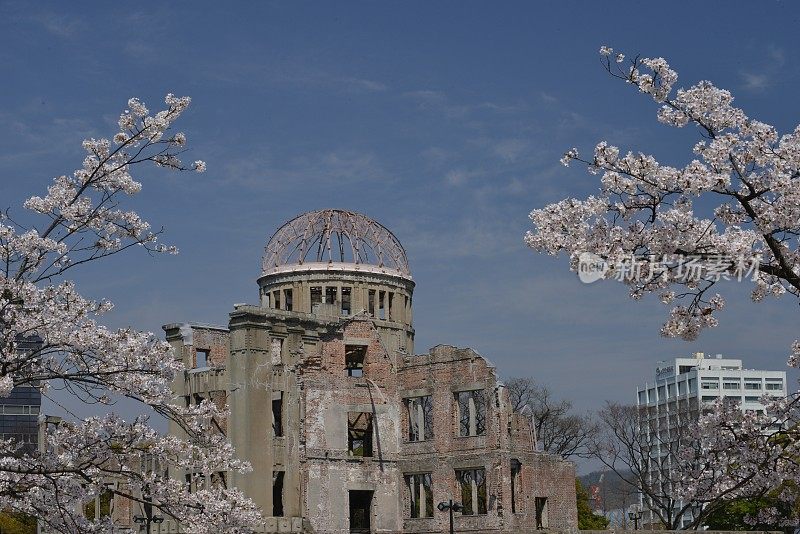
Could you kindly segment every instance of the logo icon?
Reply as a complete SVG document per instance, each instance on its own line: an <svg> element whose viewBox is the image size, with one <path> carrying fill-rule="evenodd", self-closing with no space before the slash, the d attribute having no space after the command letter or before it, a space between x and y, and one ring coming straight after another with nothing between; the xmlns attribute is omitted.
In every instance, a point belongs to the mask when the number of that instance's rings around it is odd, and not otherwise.
<svg viewBox="0 0 800 534"><path fill-rule="evenodd" d="M601 257L591 252L584 252L579 255L578 268L578 277L582 283L589 284L604 278L609 269L609 265L607 261Z"/></svg>

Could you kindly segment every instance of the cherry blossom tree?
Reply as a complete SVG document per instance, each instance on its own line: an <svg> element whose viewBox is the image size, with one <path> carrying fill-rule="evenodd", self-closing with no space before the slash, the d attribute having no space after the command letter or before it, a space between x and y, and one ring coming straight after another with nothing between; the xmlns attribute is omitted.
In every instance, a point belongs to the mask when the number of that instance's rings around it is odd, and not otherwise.
<svg viewBox="0 0 800 534"><path fill-rule="evenodd" d="M649 154L626 152L604 141L597 144L591 157L582 157L574 147L565 154L562 163L580 162L600 178L600 192L584 199L567 199L530 212L533 227L524 238L532 249L552 255L568 254L571 269L590 279L613 278L627 285L634 300L654 292L663 303L672 307L660 334L693 341L704 328L714 327L726 301L717 291L723 281L735 278L752 284L752 299L757 302L785 295L800 298L800 128L780 136L774 127L751 118L734 105L731 93L703 80L686 89L673 90L679 76L663 58L627 58L605 46L600 49L602 65L612 77L649 96L659 105L657 120L677 128L692 126L698 137L692 146L691 162L682 166L665 165ZM747 413L719 402L693 430L694 438L682 454L684 476L676 491L683 499L703 502L707 511L722 499L773 492L778 488L800 482L800 455L798 393L783 399L764 398L766 414ZM793 342L788 360L789 366L800 366L800 341ZM792 499L791 492L779 492Z"/></svg>
<svg viewBox="0 0 800 534"><path fill-rule="evenodd" d="M233 450L214 426L225 415L210 402L188 408L174 405L170 385L176 372L183 371L171 355L170 346L149 333L128 328L113 330L98 322L112 307L111 302L85 299L65 276L87 264L136 247L151 253L177 253L176 248L159 243L159 234L135 212L122 207L125 197L137 194L142 186L130 175L134 168L150 163L173 170L206 170L202 160L186 166L178 159L186 144L186 136L171 127L191 101L171 94L165 98L166 109L153 114L136 98L129 100L113 139L86 139L83 144L86 154L82 167L70 175L56 177L44 195L30 197L23 206L32 212L33 225L24 225L7 210L0 220L0 396L8 396L15 386L37 387L45 397L57 389L86 403L112 404L115 396L127 397L180 424L186 437L164 436L152 428L144 415L127 422L115 414L64 421L48 433L36 452L13 439L0 439L0 509L31 515L48 531L78 533L111 531L109 517L88 519L83 515L84 504L111 490L115 497L151 503L158 513L183 524L191 532L251 532L260 519L257 508L237 490L214 484L190 494L186 480L169 477L167 468L203 474L249 469L248 465L234 458ZM142 469L141 465L162 466L158 469Z"/></svg>

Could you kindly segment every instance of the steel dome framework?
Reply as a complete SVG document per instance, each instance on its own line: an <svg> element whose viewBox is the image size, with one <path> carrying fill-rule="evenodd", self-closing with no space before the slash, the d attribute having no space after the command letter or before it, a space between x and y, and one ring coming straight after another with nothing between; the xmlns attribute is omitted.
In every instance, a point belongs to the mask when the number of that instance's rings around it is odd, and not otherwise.
<svg viewBox="0 0 800 534"><path fill-rule="evenodd" d="M405 250L393 233L378 222L362 214L345 210L328 209L304 213L285 223L272 235L267 244L262 264L263 275L313 263L340 263L372 266L396 271L402 276L410 278L410 271Z"/></svg>

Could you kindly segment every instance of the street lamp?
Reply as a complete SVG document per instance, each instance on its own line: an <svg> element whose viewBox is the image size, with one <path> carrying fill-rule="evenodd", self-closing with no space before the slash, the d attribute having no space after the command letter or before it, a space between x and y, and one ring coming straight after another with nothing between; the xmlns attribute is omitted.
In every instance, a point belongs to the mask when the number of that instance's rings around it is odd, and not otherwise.
<svg viewBox="0 0 800 534"><path fill-rule="evenodd" d="M150 491L149 484L145 484L143 495L142 494L144 516L138 515L134 515L134 522L140 525L146 525L146 533L151 534L151 529L150 527L151 523L160 524L164 522L164 516L153 515L153 508Z"/></svg>
<svg viewBox="0 0 800 534"><path fill-rule="evenodd" d="M634 522L634 530L639 530L639 522L642 517L642 512L636 505L632 505L628 512L628 518Z"/></svg>
<svg viewBox="0 0 800 534"><path fill-rule="evenodd" d="M450 534L454 534L453 517L453 513L454 511L458 512L463 510L462 504L455 502L451 499L448 501L443 501L438 504L437 507L439 511L449 510L449 530Z"/></svg>

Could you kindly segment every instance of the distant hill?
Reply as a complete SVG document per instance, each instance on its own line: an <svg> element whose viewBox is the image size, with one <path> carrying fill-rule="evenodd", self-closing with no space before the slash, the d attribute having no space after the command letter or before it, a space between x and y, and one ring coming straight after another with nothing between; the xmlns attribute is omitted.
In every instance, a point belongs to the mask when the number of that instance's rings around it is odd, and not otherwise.
<svg viewBox="0 0 800 534"><path fill-rule="evenodd" d="M626 509L632 504L638 502L638 496L636 490L621 479L617 474L612 471L606 471L598 470L579 477L582 484L586 487L590 494L598 497L597 502L592 502L591 505L595 510L603 512L619 509ZM598 488L592 493L593 486Z"/></svg>

